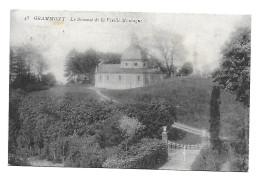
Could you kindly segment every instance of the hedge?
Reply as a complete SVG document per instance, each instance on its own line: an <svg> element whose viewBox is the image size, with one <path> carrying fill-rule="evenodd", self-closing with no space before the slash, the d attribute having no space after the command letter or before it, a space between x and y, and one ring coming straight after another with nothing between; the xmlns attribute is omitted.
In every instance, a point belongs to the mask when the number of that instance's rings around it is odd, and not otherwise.
<svg viewBox="0 0 260 179"><path fill-rule="evenodd" d="M155 100L148 103L139 102L137 103L121 103L117 105L118 109L123 113L129 117L138 119L145 127L143 131L142 132L142 136L148 138L157 138L157 139L161 138L162 126L168 126L170 127L176 120L176 108L171 103L166 100L162 99L158 100Z"/></svg>
<svg viewBox="0 0 260 179"><path fill-rule="evenodd" d="M65 162L66 166L79 167L102 167L103 162L115 155L119 158L124 160L130 168L153 168L157 165L167 160L167 147L159 140L151 139L160 137L162 125L172 125L176 110L165 101L154 101L148 104L139 103L137 104L122 104L120 105L109 102L98 102L90 96L81 97L83 96L68 93L64 96L60 96L28 95L22 100L18 111L21 122L21 128L17 140L17 150L26 157L33 156L38 156L56 162ZM124 114L130 117L136 117L141 124L145 126L143 130L138 131L130 141L129 136L125 135L125 130L121 129L119 121ZM150 139L146 139L139 141L142 136ZM92 143L87 140L93 139ZM106 149L110 151L107 155ZM73 135L75 139L70 139ZM128 157L131 161L127 162Z"/></svg>
<svg viewBox="0 0 260 179"><path fill-rule="evenodd" d="M104 168L115 168L136 169L154 169L167 161L168 155L167 145L163 141L156 139L143 138L140 142L130 147L129 151L126 153L115 155L105 161L102 166Z"/></svg>

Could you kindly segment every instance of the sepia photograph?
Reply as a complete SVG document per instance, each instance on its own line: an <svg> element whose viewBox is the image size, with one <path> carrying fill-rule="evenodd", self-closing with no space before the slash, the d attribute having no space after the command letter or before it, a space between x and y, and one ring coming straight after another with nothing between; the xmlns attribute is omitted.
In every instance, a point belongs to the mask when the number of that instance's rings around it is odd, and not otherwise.
<svg viewBox="0 0 260 179"><path fill-rule="evenodd" d="M8 166L90 168L140 169L160 170L237 172L249 172L249 123L251 48L251 14L222 14L125 12L88 11L10 10L9 95L8 150Z"/></svg>

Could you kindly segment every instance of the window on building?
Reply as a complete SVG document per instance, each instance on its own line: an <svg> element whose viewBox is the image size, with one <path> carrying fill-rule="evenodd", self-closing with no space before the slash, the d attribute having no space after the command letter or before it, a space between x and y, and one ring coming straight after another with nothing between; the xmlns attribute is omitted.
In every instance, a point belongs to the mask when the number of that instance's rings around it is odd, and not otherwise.
<svg viewBox="0 0 260 179"><path fill-rule="evenodd" d="M107 75L107 80L109 80L109 75Z"/></svg>
<svg viewBox="0 0 260 179"><path fill-rule="evenodd" d="M140 79L140 75L139 77L138 75L137 80L140 81L141 77Z"/></svg>
<svg viewBox="0 0 260 179"><path fill-rule="evenodd" d="M146 65L146 63L143 63L143 67L147 66Z"/></svg>
<svg viewBox="0 0 260 179"><path fill-rule="evenodd" d="M128 66L128 63L125 63L125 66Z"/></svg>
<svg viewBox="0 0 260 179"><path fill-rule="evenodd" d="M119 81L121 81L121 76L119 76Z"/></svg>
<svg viewBox="0 0 260 179"><path fill-rule="evenodd" d="M138 63L134 63L134 66L138 66Z"/></svg>
<svg viewBox="0 0 260 179"><path fill-rule="evenodd" d="M102 80L102 75L100 75L100 80Z"/></svg>

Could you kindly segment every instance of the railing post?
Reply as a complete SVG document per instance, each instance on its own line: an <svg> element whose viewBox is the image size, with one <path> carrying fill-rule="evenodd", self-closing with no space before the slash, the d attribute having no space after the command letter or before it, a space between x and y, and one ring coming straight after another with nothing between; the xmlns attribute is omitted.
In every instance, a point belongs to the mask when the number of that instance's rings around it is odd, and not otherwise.
<svg viewBox="0 0 260 179"><path fill-rule="evenodd" d="M203 131L203 134L201 138L201 144L204 145L205 145L208 139L207 135L207 131L205 129L201 130Z"/></svg>
<svg viewBox="0 0 260 179"><path fill-rule="evenodd" d="M167 130L167 126L163 126L162 139L167 145L168 147L168 139Z"/></svg>
<svg viewBox="0 0 260 179"><path fill-rule="evenodd" d="M184 144L183 157L184 163L186 159L186 146Z"/></svg>

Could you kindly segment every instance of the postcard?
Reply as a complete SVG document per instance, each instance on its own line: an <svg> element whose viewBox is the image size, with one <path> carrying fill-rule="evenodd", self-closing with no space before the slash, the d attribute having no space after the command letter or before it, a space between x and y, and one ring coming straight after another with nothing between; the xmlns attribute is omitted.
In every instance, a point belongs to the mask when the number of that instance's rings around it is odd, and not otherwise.
<svg viewBox="0 0 260 179"><path fill-rule="evenodd" d="M9 166L64 167L137 169L248 172L249 134L250 79L251 43L251 15L231 15L124 12L51 11L11 10L9 90L9 119L8 162Z"/></svg>

